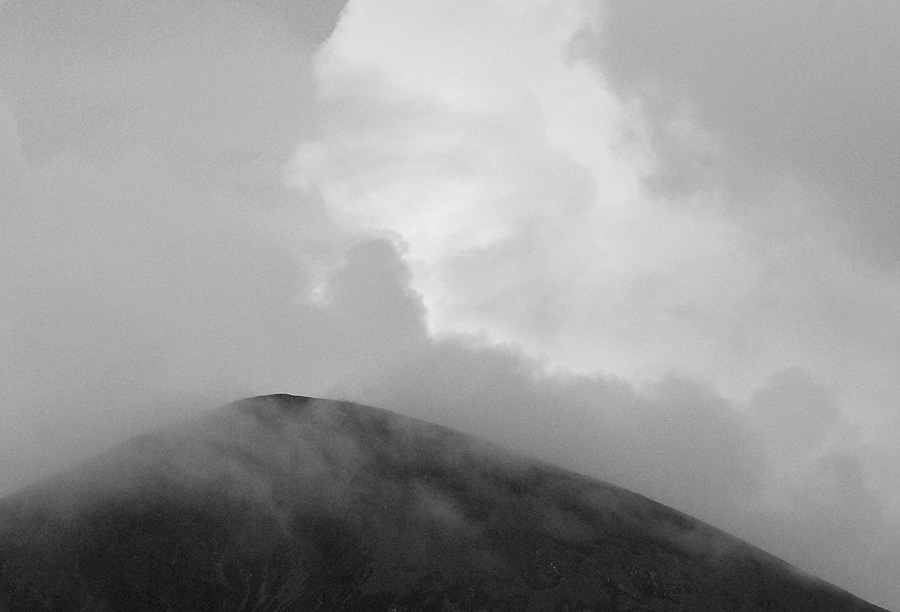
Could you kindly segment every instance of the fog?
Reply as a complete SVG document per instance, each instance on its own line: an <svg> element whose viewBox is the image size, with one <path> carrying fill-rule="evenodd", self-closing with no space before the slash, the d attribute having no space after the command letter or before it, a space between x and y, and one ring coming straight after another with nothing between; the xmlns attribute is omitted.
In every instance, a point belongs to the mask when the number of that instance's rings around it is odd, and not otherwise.
<svg viewBox="0 0 900 612"><path fill-rule="evenodd" d="M712 523L882 606L900 608L900 488L897 484L898 296L893 120L900 84L886 66L898 36L888 4L798 3L789 11L776 2L727 9L707 3L467 2L462 9L443 2L170 2L134 7L108 0L92 0L64 8L42 0L0 2L0 493L8 493L127 438L248 395L279 392L357 400L448 425L633 490Z"/></svg>

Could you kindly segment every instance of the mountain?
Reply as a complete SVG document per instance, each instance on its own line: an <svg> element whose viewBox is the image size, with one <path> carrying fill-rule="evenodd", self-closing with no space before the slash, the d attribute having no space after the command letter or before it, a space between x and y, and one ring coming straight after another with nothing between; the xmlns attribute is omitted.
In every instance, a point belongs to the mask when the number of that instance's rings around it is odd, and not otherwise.
<svg viewBox="0 0 900 612"><path fill-rule="evenodd" d="M0 611L190 611L207 610L272 612L553 611L872 611L881 610L708 525L632 492L511 453L444 427L357 404L283 395L245 399L191 422L141 436L69 472L0 500Z"/></svg>

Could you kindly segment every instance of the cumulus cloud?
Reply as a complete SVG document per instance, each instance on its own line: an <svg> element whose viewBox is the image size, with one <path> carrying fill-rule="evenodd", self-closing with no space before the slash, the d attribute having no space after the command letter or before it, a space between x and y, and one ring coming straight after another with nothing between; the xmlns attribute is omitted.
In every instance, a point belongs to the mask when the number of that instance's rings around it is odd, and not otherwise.
<svg viewBox="0 0 900 612"><path fill-rule="evenodd" d="M730 395L746 396L772 372L799 364L832 383L848 368L859 372L896 359L882 331L896 297L896 285L843 249L839 229L820 220L821 189L788 173L771 173L770 188L735 192L713 167L707 181L675 193L652 187L671 162L690 161L699 150L718 164L730 159L719 134L696 124L690 113L666 120L664 128L677 131L679 143L668 145L654 135L660 128L649 97L624 94L616 69L597 50L616 23L614 16L598 15L594 5L574 2L540 3L521 7L483 2L464 15L445 15L441 5L382 4L353 2L316 62L321 132L299 145L289 179L303 191L317 194L334 220L355 230L396 232L405 241L415 287L424 297L431 330L486 333L496 340L518 343L531 353L580 372L606 371L629 377L655 378L675 368L712 381ZM877 392L843 386L850 403L886 412L887 385L873 375L868 382Z"/></svg>
<svg viewBox="0 0 900 612"><path fill-rule="evenodd" d="M440 4L356 2L349 6L334 35L320 53L316 69L323 131L299 146L291 178L300 189L319 194L332 216L342 224L363 230L387 230L398 233L408 245L407 259L428 308L430 327L435 330L489 331L496 339L524 344L530 351L583 371L605 370L629 375L651 367L661 371L683 360L689 345L704 342L708 358L695 349L690 355L710 367L732 349L718 340L723 327L735 326L718 308L740 302L753 269L740 228L698 209L688 213L643 195L640 185L642 165L653 161L621 136L621 124L629 121L629 111L611 94L589 64L575 60L567 49L573 32L596 19L578 3L541 3L521 6L482 2L463 13L448 15Z"/></svg>

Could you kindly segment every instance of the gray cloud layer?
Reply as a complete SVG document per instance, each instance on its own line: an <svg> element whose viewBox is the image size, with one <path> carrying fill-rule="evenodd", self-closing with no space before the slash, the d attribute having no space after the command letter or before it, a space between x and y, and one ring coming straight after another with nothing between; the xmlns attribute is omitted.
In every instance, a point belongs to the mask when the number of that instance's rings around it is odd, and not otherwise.
<svg viewBox="0 0 900 612"><path fill-rule="evenodd" d="M305 15L293 15L292 3L158 3L133 10L114 2L97 1L59 11L53 3L8 2L3 9L0 81L3 172L0 196L0 263L4 429L5 486L72 454L85 444L158 422L160 408L145 398L160 394L158 404L168 405L167 394L207 394L220 384L239 388L260 375L264 386L284 384L293 368L284 347L302 344L281 331L294 315L292 301L305 282L304 275L288 252L266 240L248 218L294 199L280 184L281 170L300 133L310 128L312 52L329 34L343 3L319 3ZM326 235L316 229L314 204L306 215L310 234ZM253 356L266 356L264 367L245 372Z"/></svg>
<svg viewBox="0 0 900 612"><path fill-rule="evenodd" d="M725 172L736 187L745 188L758 181L770 181L772 172L793 174L827 193L820 200L815 222L825 219L852 232L850 248L896 272L900 207L897 203L900 128L893 113L900 99L900 82L893 63L900 52L900 7L891 2L855 3L821 0L785 3L774 0L741 4L694 0L686 2L610 2L604 7L605 23L597 58L620 89L645 101L658 138L669 141L666 171L670 184L691 184L704 178L703 170ZM673 141L667 125L678 112L686 112L726 150L719 159L698 159Z"/></svg>
<svg viewBox="0 0 900 612"><path fill-rule="evenodd" d="M450 425L638 491L706 519L882 604L900 606L893 569L900 560L894 470L898 460L884 445L868 444L841 408L838 391L804 367L779 368L745 401L732 400L686 376L673 376L639 387L614 376L553 374L514 345L494 345L476 336L431 337L423 298L411 289L411 272L396 234L351 231L335 221L313 191L301 195L285 187L281 176L298 142L318 135L313 54L337 20L342 3L315 3L323 12L300 13L313 2L158 3L133 9L97 0L58 13L53 3L8 1L0 10L0 415L0 490L8 491L126 436L238 396L279 391L339 396L376 404ZM867 182L831 187L827 156L815 146L780 137L767 117L775 114L790 80L783 76L760 101L760 120L741 105L736 113L699 76L717 74L742 105L745 82L731 76L742 60L720 51L722 64L703 74L690 60L720 39L702 43L708 25L685 3L666 19L639 20L639 4L609 4L603 63L624 87L674 87L694 101L697 123L721 136L734 159L751 160L758 177L780 163L831 188L831 203L867 188ZM847 141L848 155L866 156L862 130L831 124L823 138ZM810 115L778 119L794 130L835 113L830 102ZM533 183L574 184L576 196L591 190L575 171ZM652 23L692 23L694 35L647 31ZM888 190L891 177L872 159L873 189ZM660 101L659 132L671 116L670 97ZM801 278L788 276L781 291L805 291ZM542 263L522 238L526 260ZM777 70L775 57L753 70ZM882 263L891 248L878 242ZM708 6L704 20L721 14ZM684 63L663 64L680 53ZM745 44L760 46L751 31ZM887 314L875 312L873 327Z"/></svg>

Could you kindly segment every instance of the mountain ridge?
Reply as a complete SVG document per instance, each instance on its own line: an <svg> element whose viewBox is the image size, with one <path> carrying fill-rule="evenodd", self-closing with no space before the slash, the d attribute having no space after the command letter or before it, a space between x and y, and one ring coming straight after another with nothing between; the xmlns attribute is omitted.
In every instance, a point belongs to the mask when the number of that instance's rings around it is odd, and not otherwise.
<svg viewBox="0 0 900 612"><path fill-rule="evenodd" d="M139 436L80 468L0 500L0 610L286 610L405 612L416 610L483 611L592 610L883 610L694 518L622 488L531 459L442 426L370 406L282 394L243 399L189 423Z"/></svg>

